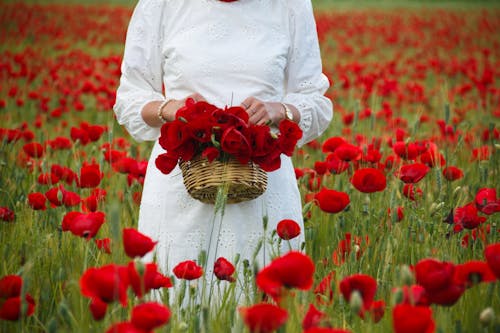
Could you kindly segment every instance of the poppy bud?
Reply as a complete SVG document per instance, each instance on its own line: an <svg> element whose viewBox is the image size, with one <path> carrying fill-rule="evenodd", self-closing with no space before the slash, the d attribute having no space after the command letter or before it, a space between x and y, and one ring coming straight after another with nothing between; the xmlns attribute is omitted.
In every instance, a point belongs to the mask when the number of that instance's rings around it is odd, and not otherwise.
<svg viewBox="0 0 500 333"><path fill-rule="evenodd" d="M409 286L414 284L414 276L412 271L411 270L408 265L402 265L400 269L400 278L402 283Z"/></svg>
<svg viewBox="0 0 500 333"><path fill-rule="evenodd" d="M479 316L480 321L483 326L490 326L491 324L495 319L495 314L493 308L489 307L480 312L480 318Z"/></svg>
<svg viewBox="0 0 500 333"><path fill-rule="evenodd" d="M404 294L403 289L398 287L399 288L395 288L392 295L392 304L395 305L402 303L404 299Z"/></svg>
<svg viewBox="0 0 500 333"><path fill-rule="evenodd" d="M351 294L350 297L349 304L352 311L357 314L358 313L362 310L363 306L363 300L361 295L359 291L358 290L354 290Z"/></svg>

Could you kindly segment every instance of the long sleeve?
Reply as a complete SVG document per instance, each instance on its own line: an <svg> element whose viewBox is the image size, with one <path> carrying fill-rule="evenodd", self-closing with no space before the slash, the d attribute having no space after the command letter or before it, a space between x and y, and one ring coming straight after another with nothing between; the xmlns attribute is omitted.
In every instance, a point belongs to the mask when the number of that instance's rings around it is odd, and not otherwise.
<svg viewBox="0 0 500 333"><path fill-rule="evenodd" d="M299 125L303 131L303 137L297 144L301 146L319 136L326 130L333 116L333 109L332 102L324 94L329 86L329 81L322 72L322 66L315 21L310 0L289 0L289 26L291 43L289 53L289 63L286 70L286 79L285 94L283 102L294 105L300 113L301 117Z"/></svg>
<svg viewBox="0 0 500 333"><path fill-rule="evenodd" d="M132 137L138 141L155 140L159 135L159 128L154 128L145 123L141 115L141 111L144 105L151 101L160 101L165 99L162 93L162 65L161 54L162 32L161 26L162 22L163 2L158 0L140 0L133 13L128 28L123 59L121 67L121 73L120 84L117 91L115 104L113 108L119 124L124 126Z"/></svg>

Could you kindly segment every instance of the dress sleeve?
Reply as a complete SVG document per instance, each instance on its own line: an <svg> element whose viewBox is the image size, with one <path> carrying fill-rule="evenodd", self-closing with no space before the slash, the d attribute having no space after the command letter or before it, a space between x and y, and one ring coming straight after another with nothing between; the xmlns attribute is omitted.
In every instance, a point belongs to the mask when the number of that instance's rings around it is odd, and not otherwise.
<svg viewBox="0 0 500 333"><path fill-rule="evenodd" d="M161 101L165 99L162 90L162 80L163 76L161 52L162 34L162 16L163 8L162 1L156 0L140 0L135 8L130 21L127 33L124 54L122 62L120 83L116 95L116 101L113 108L119 124L124 126L132 137L138 141L155 140L159 137L159 128L151 127L145 123L141 115L141 111L144 105L151 101Z"/></svg>
<svg viewBox="0 0 500 333"><path fill-rule="evenodd" d="M301 146L321 135L327 128L333 116L333 108L331 100L323 95L329 87L329 82L327 78L322 72L322 66L315 20L310 0L294 0L289 2L289 27L291 43L288 56L289 60L286 71L286 81L284 103L294 105L300 113L301 117L299 125L303 132L303 136L297 144Z"/></svg>

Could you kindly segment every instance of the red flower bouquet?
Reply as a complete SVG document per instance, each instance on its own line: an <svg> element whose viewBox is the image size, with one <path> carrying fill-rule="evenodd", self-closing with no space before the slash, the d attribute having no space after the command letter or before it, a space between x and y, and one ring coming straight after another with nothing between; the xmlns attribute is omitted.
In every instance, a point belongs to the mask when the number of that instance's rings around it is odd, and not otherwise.
<svg viewBox="0 0 500 333"><path fill-rule="evenodd" d="M175 120L162 125L159 143L167 151L156 158L156 166L161 172L168 174L179 164L183 172L184 180L189 193L193 195L188 186L190 181L186 179L186 172L187 166L192 166L202 160L201 164L205 166L209 165L212 169L206 173L196 172L199 178L222 177L221 172L232 165L236 165L237 173L234 178L240 179L246 176L240 172L261 167L260 173L266 175L262 170L269 172L279 169L281 162L280 157L281 153L291 156L297 141L302 137L302 132L296 123L288 120L281 121L276 132L266 125L254 125L248 123L249 117L245 110L240 107L228 107L221 109L206 102L192 102L188 101L185 106L177 111ZM237 202L249 199L238 200L230 187L229 196L234 198L228 202ZM215 164L219 166L221 162L224 166L218 169L214 169ZM214 202L213 198L202 201L207 202ZM210 181L210 188L214 187L214 182ZM198 183L195 187L201 187Z"/></svg>

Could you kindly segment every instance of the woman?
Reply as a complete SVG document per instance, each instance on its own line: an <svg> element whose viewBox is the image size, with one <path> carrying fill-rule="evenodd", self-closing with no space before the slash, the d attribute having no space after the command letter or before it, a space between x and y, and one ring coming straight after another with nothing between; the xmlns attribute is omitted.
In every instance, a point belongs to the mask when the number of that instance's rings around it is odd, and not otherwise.
<svg viewBox="0 0 500 333"><path fill-rule="evenodd" d="M159 129L163 123L174 119L176 110L183 105L186 99L203 100L222 108L227 105L241 105L249 114L251 123L263 124L269 121L276 125L281 119L288 118L298 123L304 133L300 145L317 137L327 128L332 116L332 103L323 95L329 86L327 78L323 75L315 24L310 0L140 0L134 11L128 30L122 67L122 74L114 109L118 120L137 141L154 140L155 144L150 158L144 185L139 217L139 231L159 241L156 247L156 261L165 273L170 273L175 265L186 260L196 260L202 250L208 253L207 269L209 274L216 258L222 256L232 262L237 257L251 261L257 246L264 236L263 218L267 219L267 236L271 233L281 219L293 219L302 226L301 201L290 157L282 156L281 168L268 174L268 190L257 199L237 204L227 204L220 229L213 225L214 206L195 201L186 192L179 168L164 176L155 166L155 158L165 151L158 145ZM265 242L256 255L257 264L261 267L269 260L270 244ZM303 236L292 241L293 248L300 249Z"/></svg>

